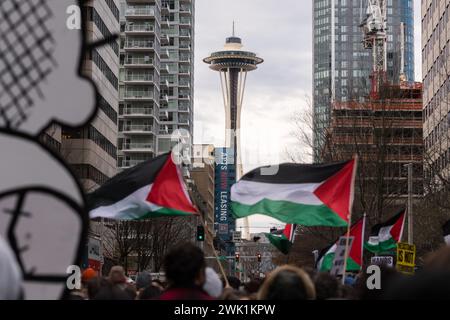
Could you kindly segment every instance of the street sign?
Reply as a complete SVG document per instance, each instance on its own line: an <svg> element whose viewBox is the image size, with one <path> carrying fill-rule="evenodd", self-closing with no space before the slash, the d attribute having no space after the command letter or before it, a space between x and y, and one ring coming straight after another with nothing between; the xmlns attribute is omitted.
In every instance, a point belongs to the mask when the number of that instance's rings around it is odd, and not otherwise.
<svg viewBox="0 0 450 320"><path fill-rule="evenodd" d="M398 243L397 246L397 270L403 273L408 274L414 274L415 263L416 247L417 246L406 243Z"/></svg>
<svg viewBox="0 0 450 320"><path fill-rule="evenodd" d="M343 236L339 238L335 252L335 254L332 267L330 273L332 276L343 275L344 271L345 253L346 242L347 237ZM350 252L353 242L354 238L352 235L348 240L348 253Z"/></svg>
<svg viewBox="0 0 450 320"><path fill-rule="evenodd" d="M375 256L371 258L371 264L373 265L384 266L393 267L394 265L394 260L392 256Z"/></svg>
<svg viewBox="0 0 450 320"><path fill-rule="evenodd" d="M242 237L242 232L240 231L237 231L233 232L232 236L232 240L233 242L237 242L241 241Z"/></svg>

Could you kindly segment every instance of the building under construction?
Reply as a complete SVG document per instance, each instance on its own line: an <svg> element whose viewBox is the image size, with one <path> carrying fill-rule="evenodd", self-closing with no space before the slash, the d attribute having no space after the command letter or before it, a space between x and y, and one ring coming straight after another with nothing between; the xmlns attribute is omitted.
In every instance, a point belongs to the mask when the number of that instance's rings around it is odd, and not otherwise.
<svg viewBox="0 0 450 320"><path fill-rule="evenodd" d="M326 144L322 151L322 157L330 162L352 158L353 154L358 154L360 159L360 173L359 177L366 180L366 188L377 188L369 192L381 192L385 196L400 198L407 196L407 170L404 165L411 163L413 164L415 180L413 194L418 195L422 194L422 172L423 150L422 125L422 86L420 82L415 84L387 85L382 86L378 97L370 97L364 103L356 102L337 103L333 104L331 125L327 131Z"/></svg>

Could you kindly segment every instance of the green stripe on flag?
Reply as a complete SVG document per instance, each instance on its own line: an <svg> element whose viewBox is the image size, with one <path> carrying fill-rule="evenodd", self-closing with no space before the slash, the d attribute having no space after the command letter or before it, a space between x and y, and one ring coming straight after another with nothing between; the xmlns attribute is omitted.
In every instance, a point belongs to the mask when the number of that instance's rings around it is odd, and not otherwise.
<svg viewBox="0 0 450 320"><path fill-rule="evenodd" d="M332 269L334 257L336 255L333 253L331 253L324 256L323 259L322 263L320 267L320 272L328 272ZM347 257L347 266L346 271L357 271L361 270L361 266L354 261L350 256L348 259Z"/></svg>
<svg viewBox="0 0 450 320"><path fill-rule="evenodd" d="M319 226L342 227L347 227L347 222L340 217L328 207L324 205L308 205L290 202L288 201L277 201L266 199L264 199L252 205L247 205L236 202L231 202L231 207L235 218L243 218L255 214L264 214L286 223L303 225L304 226Z"/></svg>
<svg viewBox="0 0 450 320"><path fill-rule="evenodd" d="M373 253L378 254L390 253L391 251L395 251L397 247L397 243L392 237L387 240L382 242L380 242L377 244L371 244L368 242L365 243L364 246L365 249Z"/></svg>

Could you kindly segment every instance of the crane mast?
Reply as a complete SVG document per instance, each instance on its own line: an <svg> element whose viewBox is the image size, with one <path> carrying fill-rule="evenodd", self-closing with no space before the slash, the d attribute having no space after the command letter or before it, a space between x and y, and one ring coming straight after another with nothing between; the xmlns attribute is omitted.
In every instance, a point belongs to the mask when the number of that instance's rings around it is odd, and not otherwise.
<svg viewBox="0 0 450 320"><path fill-rule="evenodd" d="M386 82L387 62L387 7L386 0L368 0L368 4L366 16L362 22L361 26L363 33L363 43L365 48L372 51L373 65L371 78L372 82L371 93L371 98L375 98L379 97L380 87Z"/></svg>

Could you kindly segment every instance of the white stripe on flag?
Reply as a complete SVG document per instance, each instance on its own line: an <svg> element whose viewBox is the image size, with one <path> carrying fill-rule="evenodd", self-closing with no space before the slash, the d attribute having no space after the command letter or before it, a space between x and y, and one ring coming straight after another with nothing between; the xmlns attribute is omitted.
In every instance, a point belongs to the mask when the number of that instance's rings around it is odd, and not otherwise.
<svg viewBox="0 0 450 320"><path fill-rule="evenodd" d="M321 183L288 184L277 184L257 182L242 180L232 186L231 193L231 201L238 202L247 205L252 205L264 199L267 199L277 201L287 201L309 205L320 205L324 204L312 193L320 186Z"/></svg>
<svg viewBox="0 0 450 320"><path fill-rule="evenodd" d="M146 199L151 189L152 185L147 185L137 190L128 196L112 205L107 206L99 207L95 209L90 212L90 218L92 219L101 217L105 218L130 220L137 219L141 217L149 212L154 211L162 208L149 202Z"/></svg>

